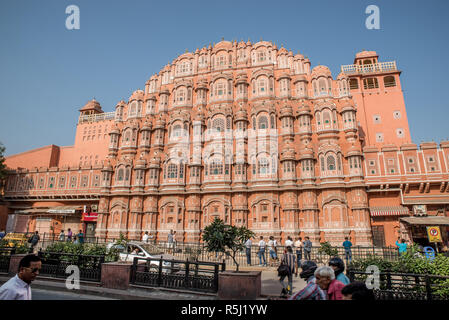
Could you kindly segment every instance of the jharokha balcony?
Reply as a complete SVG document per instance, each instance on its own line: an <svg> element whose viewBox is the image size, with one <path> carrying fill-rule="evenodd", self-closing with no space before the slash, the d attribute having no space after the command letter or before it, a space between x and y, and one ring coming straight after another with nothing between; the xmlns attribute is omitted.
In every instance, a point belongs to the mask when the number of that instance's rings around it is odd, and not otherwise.
<svg viewBox="0 0 449 320"><path fill-rule="evenodd" d="M388 62L382 62L374 64L356 65L357 64L347 65L342 65L341 67L341 71L346 74L348 75L355 74L366 74L375 73L396 71L398 70L397 68L396 61L392 61Z"/></svg>

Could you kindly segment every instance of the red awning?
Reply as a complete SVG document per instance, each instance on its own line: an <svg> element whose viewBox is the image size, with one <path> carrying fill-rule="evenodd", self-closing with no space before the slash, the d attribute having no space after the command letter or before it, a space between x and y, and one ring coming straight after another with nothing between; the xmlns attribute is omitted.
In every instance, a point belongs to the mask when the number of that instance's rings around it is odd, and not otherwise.
<svg viewBox="0 0 449 320"><path fill-rule="evenodd" d="M98 217L98 213L94 212L89 213L87 212L83 212L82 217L82 221L91 222L96 222Z"/></svg>
<svg viewBox="0 0 449 320"><path fill-rule="evenodd" d="M401 206L381 206L377 207L370 207L371 216L393 216L410 215L410 212L408 208Z"/></svg>

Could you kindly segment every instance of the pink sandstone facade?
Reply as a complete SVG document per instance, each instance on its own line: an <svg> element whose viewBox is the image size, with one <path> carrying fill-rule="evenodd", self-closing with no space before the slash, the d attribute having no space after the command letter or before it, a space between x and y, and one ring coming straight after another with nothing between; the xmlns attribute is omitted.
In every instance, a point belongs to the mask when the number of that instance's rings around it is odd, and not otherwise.
<svg viewBox="0 0 449 320"><path fill-rule="evenodd" d="M5 189L4 197L9 214L8 227L18 231L42 230L57 233L61 228L86 229L89 235L116 239L121 232L137 240L147 231L164 241L170 229L177 230L177 241L198 242L204 229L216 216L233 225L245 225L258 235L273 236L283 241L289 236L309 236L314 243L326 241L339 245L347 235L357 245L393 245L398 236L412 240L419 232L413 220L417 214L443 219L442 230L447 238L449 191L449 142L422 144L419 148L411 142L399 71L395 62L379 62L376 52L366 51L357 54L353 65L342 66L342 72L334 80L329 69L320 65L312 68L308 58L265 41L255 43L222 41L213 46L181 55L146 82L144 90L135 90L127 101L119 101L114 112L104 113L98 101L89 101L80 111L74 146L66 147L49 146L8 157L6 163L12 170ZM96 214L84 214L88 207Z"/></svg>

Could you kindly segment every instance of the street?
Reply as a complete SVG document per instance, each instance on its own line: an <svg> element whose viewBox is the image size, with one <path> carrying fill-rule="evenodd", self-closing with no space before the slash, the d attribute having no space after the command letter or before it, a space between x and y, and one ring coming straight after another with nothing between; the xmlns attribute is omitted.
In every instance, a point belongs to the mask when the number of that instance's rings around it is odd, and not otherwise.
<svg viewBox="0 0 449 320"><path fill-rule="evenodd" d="M76 293L76 291L72 292L65 292L53 290L35 289L34 287L32 290L32 300L118 300L116 299L108 298L100 296L91 295L83 294Z"/></svg>

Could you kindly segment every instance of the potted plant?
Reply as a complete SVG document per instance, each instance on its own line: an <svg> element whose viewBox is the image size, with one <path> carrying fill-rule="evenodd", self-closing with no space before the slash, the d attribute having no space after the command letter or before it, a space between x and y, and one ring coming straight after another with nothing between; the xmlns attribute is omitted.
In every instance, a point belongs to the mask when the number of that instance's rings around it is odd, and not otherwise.
<svg viewBox="0 0 449 320"><path fill-rule="evenodd" d="M261 271L239 271L239 264L236 258L237 253L243 250L245 242L256 235L252 231L243 226L239 227L227 225L220 219L216 218L210 225L205 228L202 237L209 252L221 252L230 256L233 260L236 267L236 271L227 271L219 273L219 282L218 295L220 299L255 299L260 296L261 288Z"/></svg>

